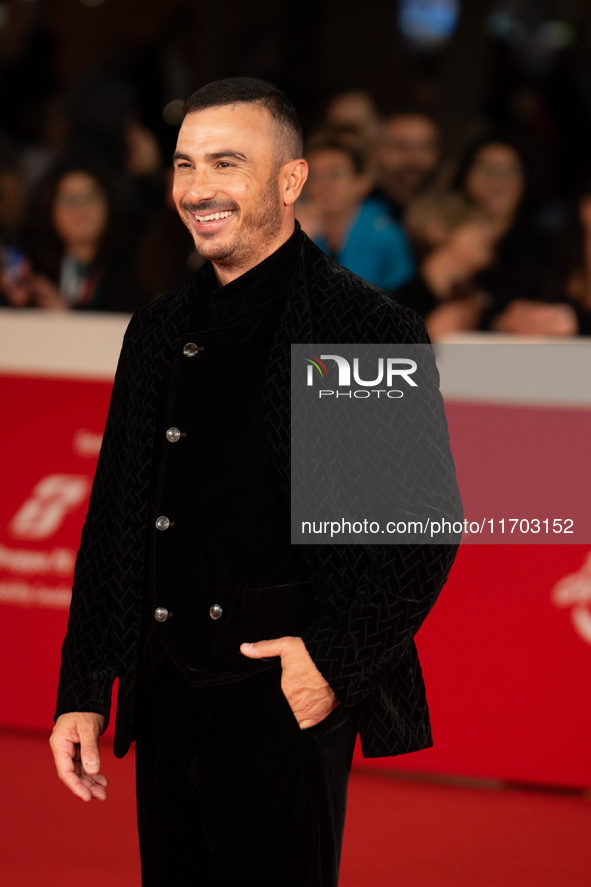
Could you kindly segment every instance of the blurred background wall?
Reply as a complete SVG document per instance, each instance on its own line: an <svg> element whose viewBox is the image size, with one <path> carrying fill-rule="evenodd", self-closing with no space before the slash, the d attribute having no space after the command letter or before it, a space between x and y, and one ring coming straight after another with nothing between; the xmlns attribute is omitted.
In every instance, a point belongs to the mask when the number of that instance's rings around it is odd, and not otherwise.
<svg viewBox="0 0 591 887"><path fill-rule="evenodd" d="M444 143L454 147L491 122L536 138L547 159L548 188L571 183L588 158L591 116L591 6L584 0L367 0L298 0L212 3L196 0L4 0L0 5L0 60L2 128L24 144L40 138L49 100L65 99L91 69L109 73L134 88L144 124L155 128L165 148L173 140L161 116L167 104L212 79L246 73L273 80L291 95L310 129L320 120L326 102L337 92L353 88L369 90L384 113L411 104L436 117L443 127Z"/></svg>

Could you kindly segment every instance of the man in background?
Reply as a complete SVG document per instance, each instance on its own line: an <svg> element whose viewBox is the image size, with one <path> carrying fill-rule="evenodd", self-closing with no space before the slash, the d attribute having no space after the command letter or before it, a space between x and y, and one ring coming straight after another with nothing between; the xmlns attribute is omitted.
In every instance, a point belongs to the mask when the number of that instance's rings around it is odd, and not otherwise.
<svg viewBox="0 0 591 887"><path fill-rule="evenodd" d="M406 207L412 199L431 184L440 159L439 131L435 122L427 115L416 113L399 113L386 118L382 123L374 152L374 169L377 185L372 195L385 201L393 219L401 223Z"/></svg>

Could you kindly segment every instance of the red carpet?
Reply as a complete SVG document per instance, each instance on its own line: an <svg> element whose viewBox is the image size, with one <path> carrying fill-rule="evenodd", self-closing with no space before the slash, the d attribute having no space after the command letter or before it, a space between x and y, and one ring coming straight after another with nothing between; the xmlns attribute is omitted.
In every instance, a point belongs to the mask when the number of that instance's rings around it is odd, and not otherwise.
<svg viewBox="0 0 591 887"><path fill-rule="evenodd" d="M356 770L352 776L340 887L587 887L591 882L591 802L580 797L551 793L466 787L396 778ZM56 778L46 739L36 734L0 732L0 759L2 763L0 854L0 883L14 887L140 887L133 790L133 761L131 756L121 761L114 758L108 744L103 750L103 770L111 782L108 802L85 804L69 794Z"/></svg>

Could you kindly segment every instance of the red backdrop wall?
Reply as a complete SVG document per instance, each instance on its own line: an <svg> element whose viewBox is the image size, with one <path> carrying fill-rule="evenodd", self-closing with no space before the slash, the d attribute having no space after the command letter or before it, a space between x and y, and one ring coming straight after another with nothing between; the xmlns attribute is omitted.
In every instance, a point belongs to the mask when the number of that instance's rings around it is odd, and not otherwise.
<svg viewBox="0 0 591 887"><path fill-rule="evenodd" d="M461 548L450 578L436 606L418 636L434 729L435 748L404 757L367 762L372 766L591 788L589 688L591 684L591 545L557 544L467 545ZM94 379L11 371L0 366L0 408L5 419L2 425L0 552L0 723L12 726L51 729L61 641L65 631L73 564L87 505L111 388L109 373ZM492 436L485 423L495 426L509 414L519 424L527 414L534 437L545 424L558 430L554 446L566 435L569 455L559 465L560 486L575 490L588 512L587 459L591 410L495 406L488 406L484 420L480 404L449 402L448 415L461 486L469 489L473 472L483 473L482 461L471 459L462 449L473 449L475 425L482 430L482 447ZM468 496L469 508L481 507L478 499ZM492 471L489 483L496 485L498 476ZM549 490L555 481L540 479ZM545 506L554 507L547 496Z"/></svg>

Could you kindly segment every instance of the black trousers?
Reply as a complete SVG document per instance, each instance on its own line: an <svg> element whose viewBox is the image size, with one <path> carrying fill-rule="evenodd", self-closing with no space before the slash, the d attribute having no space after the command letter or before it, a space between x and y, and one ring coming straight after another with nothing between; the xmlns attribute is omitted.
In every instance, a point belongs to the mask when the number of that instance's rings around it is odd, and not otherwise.
<svg viewBox="0 0 591 887"><path fill-rule="evenodd" d="M298 887L336 887L345 817L347 788L357 728L347 711L338 706L322 723L301 731L280 687L280 667L220 686L191 687L169 658L161 665L139 699L137 743L137 796L143 887Z"/></svg>

